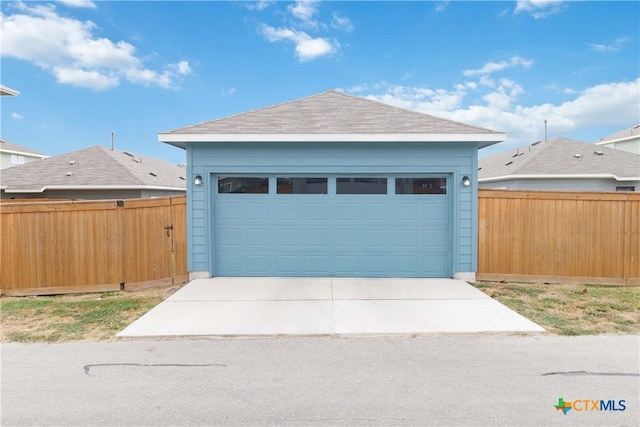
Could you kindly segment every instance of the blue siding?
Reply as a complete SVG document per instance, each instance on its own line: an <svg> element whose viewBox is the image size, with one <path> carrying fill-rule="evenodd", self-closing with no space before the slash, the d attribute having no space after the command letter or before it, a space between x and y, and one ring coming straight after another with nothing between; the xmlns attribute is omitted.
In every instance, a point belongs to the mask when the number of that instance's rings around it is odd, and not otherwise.
<svg viewBox="0 0 640 427"><path fill-rule="evenodd" d="M214 252L215 244L212 231L213 215L211 200L214 188L212 180L214 174L252 173L277 174L310 174L317 173L327 175L365 173L380 175L407 174L447 174L450 180L449 191L451 198L449 217L451 224L450 273L477 271L477 145L473 143L366 142L282 143L254 143L189 143L187 147L188 181L188 265L190 271L207 271L213 275L215 256ZM203 184L197 188L193 184L193 178L197 175L203 176ZM472 183L470 187L462 187L462 178L468 175Z"/></svg>

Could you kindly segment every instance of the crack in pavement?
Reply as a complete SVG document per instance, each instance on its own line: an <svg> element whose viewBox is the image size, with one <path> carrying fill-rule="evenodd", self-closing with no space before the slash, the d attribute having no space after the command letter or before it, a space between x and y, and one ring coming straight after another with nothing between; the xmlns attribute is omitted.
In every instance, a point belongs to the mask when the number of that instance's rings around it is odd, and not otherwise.
<svg viewBox="0 0 640 427"><path fill-rule="evenodd" d="M568 371L566 372L551 372L542 374L542 376L560 375L567 376L623 376L640 377L640 373L618 373L614 372L610 373L606 372L599 372L577 371Z"/></svg>
<svg viewBox="0 0 640 427"><path fill-rule="evenodd" d="M89 364L84 366L84 372L86 375L90 375L90 369L97 367L125 366L148 367L209 367L213 366L222 367L227 367L223 364L153 364L131 363L106 363L104 364Z"/></svg>

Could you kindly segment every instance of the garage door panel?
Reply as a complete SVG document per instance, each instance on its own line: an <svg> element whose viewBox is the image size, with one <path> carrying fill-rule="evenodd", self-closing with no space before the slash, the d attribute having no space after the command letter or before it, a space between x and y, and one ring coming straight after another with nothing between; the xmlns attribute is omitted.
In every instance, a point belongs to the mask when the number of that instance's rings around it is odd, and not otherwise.
<svg viewBox="0 0 640 427"><path fill-rule="evenodd" d="M288 194L262 194L258 195L216 194L214 210L215 274L222 276L262 275L275 276L340 276L383 277L387 276L410 277L446 277L450 274L449 209L449 195L416 195L372 194L368 195Z"/></svg>
<svg viewBox="0 0 640 427"><path fill-rule="evenodd" d="M302 233L303 241L305 242L305 246L310 247L319 247L326 248L328 251L329 245L329 234L327 229L303 229Z"/></svg>
<svg viewBox="0 0 640 427"><path fill-rule="evenodd" d="M413 248L418 249L418 234L414 228L409 230L393 230L393 236L394 246L400 246L409 247Z"/></svg>
<svg viewBox="0 0 640 427"><path fill-rule="evenodd" d="M300 243L300 233L298 229L274 229L276 237L275 240L277 246L293 246L297 247Z"/></svg>
<svg viewBox="0 0 640 427"><path fill-rule="evenodd" d="M304 219L309 220L328 220L329 215L328 214L328 205L325 203L320 204L318 203L310 203L304 205Z"/></svg>
<svg viewBox="0 0 640 427"><path fill-rule="evenodd" d="M269 271L269 257L266 255L247 255L245 259L246 259L246 266L247 270L251 273L259 273L264 274Z"/></svg>
<svg viewBox="0 0 640 427"><path fill-rule="evenodd" d="M294 220L299 218L299 213L301 206L297 204L288 203L277 204L276 209L277 215L271 219L276 220Z"/></svg>
<svg viewBox="0 0 640 427"><path fill-rule="evenodd" d="M423 232L424 236L423 246L428 247L442 247L446 246L447 240L447 232L442 230L426 230Z"/></svg>
<svg viewBox="0 0 640 427"><path fill-rule="evenodd" d="M415 203L398 203L394 205L392 209L393 215L392 220L414 220L418 218L418 207Z"/></svg>
<svg viewBox="0 0 640 427"><path fill-rule="evenodd" d="M431 203L423 205L422 216L422 220L437 220L446 221L448 217L447 206L445 202L438 203Z"/></svg>
<svg viewBox="0 0 640 427"><path fill-rule="evenodd" d="M356 221L361 219L361 213L363 209L362 205L353 203L341 202L336 202L333 209L336 220L347 220Z"/></svg>
<svg viewBox="0 0 640 427"><path fill-rule="evenodd" d="M386 229L381 230L377 229L369 229L363 231L362 242L360 243L368 247L388 247L388 230Z"/></svg>

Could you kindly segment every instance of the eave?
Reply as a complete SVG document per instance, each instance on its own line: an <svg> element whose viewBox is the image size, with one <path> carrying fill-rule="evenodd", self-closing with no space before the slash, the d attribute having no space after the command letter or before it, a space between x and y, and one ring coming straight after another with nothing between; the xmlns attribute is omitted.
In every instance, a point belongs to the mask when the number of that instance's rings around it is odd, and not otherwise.
<svg viewBox="0 0 640 427"><path fill-rule="evenodd" d="M494 177L478 179L478 182L483 183L511 180L545 179L611 179L622 182L631 181L640 181L640 176L636 177L620 177L614 174L513 174L509 175L505 175Z"/></svg>
<svg viewBox="0 0 640 427"><path fill-rule="evenodd" d="M345 134L211 134L161 133L157 135L159 141L182 148L186 148L186 144L191 143L243 142L435 142L445 142L449 143L464 142L474 142L479 144L480 149L506 140L506 134L502 133L474 134L409 134L405 133L395 134L363 134L359 133Z"/></svg>

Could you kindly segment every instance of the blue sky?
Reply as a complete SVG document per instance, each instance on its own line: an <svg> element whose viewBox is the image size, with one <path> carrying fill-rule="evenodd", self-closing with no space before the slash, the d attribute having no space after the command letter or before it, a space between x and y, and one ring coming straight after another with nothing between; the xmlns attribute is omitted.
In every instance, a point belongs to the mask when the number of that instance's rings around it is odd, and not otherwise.
<svg viewBox="0 0 640 427"><path fill-rule="evenodd" d="M157 141L157 133L334 89L505 133L508 141L482 151L480 156L544 139L544 120L548 120L548 137L561 136L591 142L640 122L640 3L636 1L590 2L534 0L528 1L292 2L266 1L124 2L69 0L53 2L1 2L1 84L21 92L17 97L1 97L1 137L52 156L94 145L111 146L111 131L115 132L116 148L183 163L185 152Z"/></svg>

